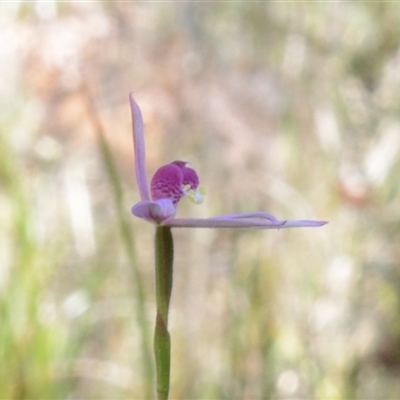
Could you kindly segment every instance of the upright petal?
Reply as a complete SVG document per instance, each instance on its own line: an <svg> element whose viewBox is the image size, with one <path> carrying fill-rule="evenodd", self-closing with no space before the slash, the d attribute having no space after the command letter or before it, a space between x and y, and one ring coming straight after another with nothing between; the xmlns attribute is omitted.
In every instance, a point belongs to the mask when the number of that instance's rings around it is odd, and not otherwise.
<svg viewBox="0 0 400 400"><path fill-rule="evenodd" d="M135 101L132 93L130 93L129 96L132 117L133 131L134 152L135 158L135 170L137 182L140 194L142 200L146 201L150 200L150 196L146 172L145 165L145 147L143 127L143 121L141 111L139 107Z"/></svg>

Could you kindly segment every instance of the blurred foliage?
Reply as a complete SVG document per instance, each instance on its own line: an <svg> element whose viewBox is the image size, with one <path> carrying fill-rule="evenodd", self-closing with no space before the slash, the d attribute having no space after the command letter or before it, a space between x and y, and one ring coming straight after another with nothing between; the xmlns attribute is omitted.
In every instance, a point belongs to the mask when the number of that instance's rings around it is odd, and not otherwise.
<svg viewBox="0 0 400 400"><path fill-rule="evenodd" d="M153 379L148 350L154 314L152 227L130 217L129 208L139 197L134 183L128 92L133 90L145 119L148 171L177 158L192 161L207 191L207 201L201 207L182 203L179 214L203 216L262 209L284 218L328 219L330 224L318 230L267 232L176 230L175 235L176 258L171 323L173 349L171 397L176 399L400 398L400 246L400 161L400 6L394 2L290 2L118 2L18 1L0 3L1 71L0 102L0 399L70 399L149 398Z"/></svg>

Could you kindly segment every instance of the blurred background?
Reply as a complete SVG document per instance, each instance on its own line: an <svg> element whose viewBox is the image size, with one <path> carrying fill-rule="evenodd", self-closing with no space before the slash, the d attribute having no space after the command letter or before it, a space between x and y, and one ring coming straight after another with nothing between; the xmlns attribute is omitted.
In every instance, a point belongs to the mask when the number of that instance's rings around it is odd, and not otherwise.
<svg viewBox="0 0 400 400"><path fill-rule="evenodd" d="M331 221L324 228L272 231L214 230L175 230L175 279L172 299L171 330L173 349L171 399L400 399L400 159L400 6L396 2L328 1L221 2L17 1L0 3L0 399L143 399L152 397L153 379L151 346L154 315L153 226L130 216L130 206L140 199L134 178L131 127L128 93L133 91L144 115L149 176L161 165L177 159L191 161L207 193L205 203L198 206L182 200L178 215L204 217L226 213L267 210L281 219L320 219Z"/></svg>

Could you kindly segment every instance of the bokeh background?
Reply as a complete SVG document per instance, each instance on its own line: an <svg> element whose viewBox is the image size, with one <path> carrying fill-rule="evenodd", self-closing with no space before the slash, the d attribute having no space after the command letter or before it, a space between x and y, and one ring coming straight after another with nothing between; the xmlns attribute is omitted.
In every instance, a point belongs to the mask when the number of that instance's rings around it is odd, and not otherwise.
<svg viewBox="0 0 400 400"><path fill-rule="evenodd" d="M161 165L177 159L191 161L207 193L205 203L198 206L182 200L179 216L208 216L265 209L281 219L326 219L331 223L323 228L275 231L211 230L175 230L175 280L172 300L171 329L173 347L171 399L400 399L400 117L400 5L394 1L240 1L233 2L111 1L1 1L0 7L0 399L143 399L152 397L153 380L151 346L154 312L153 227L130 216L130 206L140 198L135 184L128 92L133 91L142 109L146 127L147 167L150 175Z"/></svg>

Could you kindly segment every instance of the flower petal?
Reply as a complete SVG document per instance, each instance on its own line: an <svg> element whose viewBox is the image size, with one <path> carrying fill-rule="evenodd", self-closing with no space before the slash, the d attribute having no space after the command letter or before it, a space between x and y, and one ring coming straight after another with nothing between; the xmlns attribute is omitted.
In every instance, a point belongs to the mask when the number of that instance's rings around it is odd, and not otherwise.
<svg viewBox="0 0 400 400"><path fill-rule="evenodd" d="M171 218L175 215L176 209L174 205L171 200L167 199L161 199L156 201L142 201L134 205L131 210L132 214L137 217L156 224L159 224L166 221Z"/></svg>
<svg viewBox="0 0 400 400"><path fill-rule="evenodd" d="M183 177L182 185L189 185L191 190L196 190L199 184L199 179L197 174L195 170L189 167L187 167L188 162L179 161L175 161L171 164L177 165L181 170Z"/></svg>
<svg viewBox="0 0 400 400"><path fill-rule="evenodd" d="M174 218L162 224L164 225L172 227L182 228L186 227L191 228L242 228L277 229L283 225L286 221L280 222L274 222L268 221L264 219L255 219L237 218L231 219L209 218L202 219L200 218Z"/></svg>
<svg viewBox="0 0 400 400"><path fill-rule="evenodd" d="M151 195L153 200L166 199L170 199L175 205L184 195L183 188L183 175L181 170L178 166L173 163L170 163L159 168L154 175L151 181L150 188L151 186Z"/></svg>
<svg viewBox="0 0 400 400"><path fill-rule="evenodd" d="M286 220L288 221L284 221L284 226L283 224L282 228L304 227L319 227L324 225L328 223L328 221L324 221L306 220Z"/></svg>
<svg viewBox="0 0 400 400"><path fill-rule="evenodd" d="M139 190L140 194L142 200L146 201L150 200L150 196L146 172L145 167L145 147L143 127L143 121L141 111L139 107L135 101L132 93L129 94L133 127L133 140L134 144L135 166L136 177Z"/></svg>
<svg viewBox="0 0 400 400"><path fill-rule="evenodd" d="M240 215L236 214L232 216L221 216L210 218L201 219L195 218L175 218L164 222L163 225L179 228L189 227L190 228L241 228L264 229L279 229L295 227L313 227L322 226L328 222L322 221L311 221L307 220L293 221L286 221L272 220L264 216L256 217L252 216L248 217L247 214Z"/></svg>
<svg viewBox="0 0 400 400"><path fill-rule="evenodd" d="M250 212L248 213L229 214L213 217L211 218L214 220L224 220L237 219L250 218L254 219L255 218L259 218L271 221L272 222L278 222L277 218L271 214L266 212Z"/></svg>

